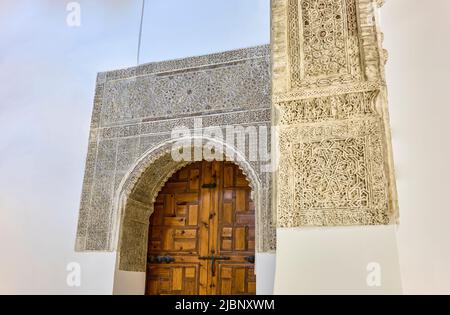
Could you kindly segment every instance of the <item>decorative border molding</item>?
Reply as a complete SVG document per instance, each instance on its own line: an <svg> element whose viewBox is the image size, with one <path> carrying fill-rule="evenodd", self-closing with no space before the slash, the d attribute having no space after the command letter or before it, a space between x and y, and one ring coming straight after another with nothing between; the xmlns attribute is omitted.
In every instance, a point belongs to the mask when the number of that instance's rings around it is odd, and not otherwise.
<svg viewBox="0 0 450 315"><path fill-rule="evenodd" d="M359 92L365 92L369 91L378 90L383 87L382 82L361 82L361 83L342 85L332 86L320 88L312 89L308 89L293 91L286 93L277 94L273 96L273 100L274 104L281 102L303 99L323 97L346 94L350 93Z"/></svg>
<svg viewBox="0 0 450 315"><path fill-rule="evenodd" d="M104 83L108 81L130 78L144 75L168 73L175 72L181 72L187 70L195 70L197 71L212 66L222 66L225 64L252 59L263 58L270 55L270 50L269 45L262 45L260 46L252 47L199 56L190 57L158 62L149 63L129 68L105 72L99 73L99 75L104 81L98 83Z"/></svg>

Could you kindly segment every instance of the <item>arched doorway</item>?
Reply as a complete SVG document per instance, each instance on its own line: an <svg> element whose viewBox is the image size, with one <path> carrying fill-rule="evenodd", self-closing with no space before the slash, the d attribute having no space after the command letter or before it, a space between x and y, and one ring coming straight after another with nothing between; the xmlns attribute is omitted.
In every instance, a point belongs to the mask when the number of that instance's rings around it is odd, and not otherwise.
<svg viewBox="0 0 450 315"><path fill-rule="evenodd" d="M254 269L255 255L255 205L251 198L251 190L249 182L239 167L233 163L216 161L212 162L203 161L188 165L178 171L165 183L154 204L154 211L150 219L148 243L146 294L205 295L256 294L256 281Z"/></svg>
<svg viewBox="0 0 450 315"><path fill-rule="evenodd" d="M115 196L115 207L112 218L114 227L112 243L116 243L118 248L117 267L119 271L145 273L147 261L149 220L154 211L154 205L159 193L167 181L175 173L194 162L180 161L175 161L170 154L176 140L168 140L153 148L143 155L123 178ZM234 162L246 177L251 188L252 200L255 206L256 242L256 251L260 252L274 241L274 230L270 223L268 211L270 210L268 200L271 194L267 187L263 186L258 170L244 158L242 153L224 143L211 138L198 138L192 137L193 149L199 148L203 149L206 143L218 143L226 148L223 160ZM233 152L233 156L228 156L228 151Z"/></svg>

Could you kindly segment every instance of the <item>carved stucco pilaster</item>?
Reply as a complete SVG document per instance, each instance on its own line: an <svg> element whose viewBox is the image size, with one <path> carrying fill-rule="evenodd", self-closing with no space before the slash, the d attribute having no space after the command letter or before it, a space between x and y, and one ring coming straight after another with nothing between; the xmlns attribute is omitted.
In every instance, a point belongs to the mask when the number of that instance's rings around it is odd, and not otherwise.
<svg viewBox="0 0 450 315"><path fill-rule="evenodd" d="M278 128L280 166L274 180L275 184L274 202L277 210L277 226L284 227L341 225L377 225L395 223L398 212L391 144L384 72L387 53L382 47L382 34L377 23L376 11L383 1L369 0L272 0L272 12L273 98L275 112L274 121Z"/></svg>

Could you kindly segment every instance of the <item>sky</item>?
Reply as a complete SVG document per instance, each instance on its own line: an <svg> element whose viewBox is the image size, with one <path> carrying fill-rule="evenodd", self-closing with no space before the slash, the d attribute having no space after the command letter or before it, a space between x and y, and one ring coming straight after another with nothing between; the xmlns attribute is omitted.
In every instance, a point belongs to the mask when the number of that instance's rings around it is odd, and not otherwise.
<svg viewBox="0 0 450 315"><path fill-rule="evenodd" d="M64 268L73 255L78 209L83 177L96 76L98 72L136 66L138 41L142 8L142 0L77 0L81 10L80 27L70 27L67 23L69 1L57 0L0 0L0 241L0 252L10 254L2 257L0 264L0 293L15 288L17 292L40 289L44 293L64 282ZM140 56L141 63L193 56L269 43L270 38L269 0L146 0ZM59 268L61 273L50 272ZM31 268L28 261L35 261ZM60 256L53 256L56 251Z"/></svg>

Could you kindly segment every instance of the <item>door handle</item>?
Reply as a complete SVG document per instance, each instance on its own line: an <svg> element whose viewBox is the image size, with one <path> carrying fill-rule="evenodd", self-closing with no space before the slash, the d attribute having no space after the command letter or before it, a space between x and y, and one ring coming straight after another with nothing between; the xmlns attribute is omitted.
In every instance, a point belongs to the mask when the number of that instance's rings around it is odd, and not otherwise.
<svg viewBox="0 0 450 315"><path fill-rule="evenodd" d="M225 260L230 260L231 258L232 257L224 256L217 256L213 254L214 255L208 256L202 256L198 258L201 260L211 260L211 274L214 278L215 274L215 263L216 261Z"/></svg>

